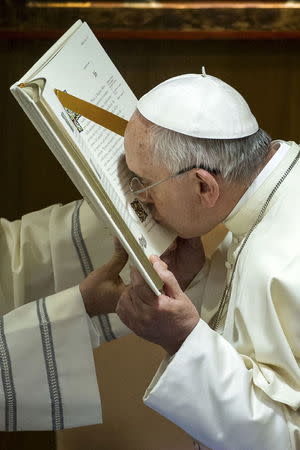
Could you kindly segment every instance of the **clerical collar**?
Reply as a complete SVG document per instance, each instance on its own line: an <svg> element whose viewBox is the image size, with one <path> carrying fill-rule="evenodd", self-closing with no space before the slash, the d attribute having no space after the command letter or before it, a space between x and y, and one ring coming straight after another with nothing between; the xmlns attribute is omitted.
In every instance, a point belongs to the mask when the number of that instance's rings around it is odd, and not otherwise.
<svg viewBox="0 0 300 450"><path fill-rule="evenodd" d="M283 159L288 151L289 151L290 147L285 141L277 140L272 142L272 144L280 143L280 146L276 152L254 180L231 212L224 221L227 221L234 217L241 208L248 200L258 189L263 183L269 175L275 168Z"/></svg>

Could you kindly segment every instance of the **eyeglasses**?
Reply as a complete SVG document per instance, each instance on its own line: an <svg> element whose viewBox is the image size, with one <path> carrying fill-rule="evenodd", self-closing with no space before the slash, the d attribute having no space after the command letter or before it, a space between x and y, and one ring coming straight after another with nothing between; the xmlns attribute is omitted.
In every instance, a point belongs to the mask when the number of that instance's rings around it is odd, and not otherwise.
<svg viewBox="0 0 300 450"><path fill-rule="evenodd" d="M196 168L200 169L200 168L205 170L215 175L221 172L217 169L209 169L204 166L193 166L188 168L183 169L174 174L163 179L146 186L144 184L139 177L135 176L129 181L129 188L132 194L136 195L142 202L147 202L149 195L149 190L156 186L178 176L188 172Z"/></svg>

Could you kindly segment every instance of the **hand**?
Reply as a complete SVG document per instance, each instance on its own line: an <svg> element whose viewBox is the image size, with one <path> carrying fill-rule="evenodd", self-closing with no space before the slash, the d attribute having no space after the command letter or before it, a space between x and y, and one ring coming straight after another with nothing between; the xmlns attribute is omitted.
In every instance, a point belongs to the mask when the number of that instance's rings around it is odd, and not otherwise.
<svg viewBox="0 0 300 450"><path fill-rule="evenodd" d="M106 264L92 272L88 276L80 285L79 287L85 306L87 313L91 316L113 312L114 312L120 296L126 287L119 275L120 271L123 269L128 259L128 255L116 237L114 243L115 247L115 251L110 261Z"/></svg>
<svg viewBox="0 0 300 450"><path fill-rule="evenodd" d="M199 319L199 314L195 307L188 297L184 294L172 272L168 270L167 266L161 259L156 256L150 257L154 268L164 283L164 293L157 297L144 281L139 273L136 269L132 269L131 274L132 285L125 289L120 298L117 306L116 311L122 321L133 331L139 336L161 346L171 355L177 352L187 337L198 323Z"/></svg>
<svg viewBox="0 0 300 450"><path fill-rule="evenodd" d="M200 238L195 238L185 239L178 237L173 243L163 254L161 258L168 266L169 270L173 273L179 284L182 290L185 290L203 266L205 261L205 255L203 245Z"/></svg>

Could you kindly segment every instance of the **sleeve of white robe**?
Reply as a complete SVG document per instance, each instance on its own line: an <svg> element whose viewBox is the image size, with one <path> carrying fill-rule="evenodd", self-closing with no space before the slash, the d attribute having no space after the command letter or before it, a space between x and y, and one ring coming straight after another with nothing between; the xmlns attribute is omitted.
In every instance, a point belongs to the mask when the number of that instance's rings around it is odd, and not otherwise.
<svg viewBox="0 0 300 450"><path fill-rule="evenodd" d="M44 210L26 215L20 221L10 222L4 219L0 220L0 256L1 260L0 283L0 305L1 309L0 334L0 430L59 429L101 422L101 408L92 352L90 320L86 314L78 286L79 282L95 267L99 266L110 258L112 251L112 240L104 226L95 217L86 203L81 201L63 206L55 205ZM126 333L126 328L115 315L103 315L101 320L111 332L114 337ZM108 340L104 332L99 326L101 336Z"/></svg>
<svg viewBox="0 0 300 450"><path fill-rule="evenodd" d="M198 324L175 355L164 359L144 396L145 404L175 423L200 442L209 448L216 450L296 450L300 444L299 428L300 422L297 406L299 402L300 374L297 368L298 383L293 382L294 388L290 389L288 378L281 380L281 401L275 401L271 398L272 384L266 387L258 384L257 379L263 379L266 386L268 384L263 374L265 367L261 367L249 357L239 354L231 344L209 327L205 321L201 319ZM221 245L210 264L207 276L217 276L218 270L224 263ZM297 316L298 294L296 290L288 296L295 309L294 320ZM205 312L210 319L216 306L214 300L213 305L207 307ZM282 283L290 286L289 276L291 271L290 267ZM293 328L294 336L299 335L296 326ZM218 285L222 285L223 274ZM270 341L270 349L275 345ZM274 365L276 352L271 352L274 356ZM202 291L204 297L206 287ZM269 378L272 370L270 365Z"/></svg>
<svg viewBox="0 0 300 450"><path fill-rule="evenodd" d="M152 408L182 428L197 440L209 448L216 450L288 450L292 448L290 441L286 419L281 405L271 400L258 388L252 382L252 371L247 369L241 357L227 341L211 329L201 320L172 359L167 358L162 364L145 394L144 400L146 405Z"/></svg>

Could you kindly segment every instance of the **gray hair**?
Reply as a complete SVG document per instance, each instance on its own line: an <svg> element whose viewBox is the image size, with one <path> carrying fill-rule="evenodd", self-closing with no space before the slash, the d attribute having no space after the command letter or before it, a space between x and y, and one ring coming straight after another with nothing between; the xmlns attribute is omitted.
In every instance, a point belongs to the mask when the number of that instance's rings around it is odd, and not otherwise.
<svg viewBox="0 0 300 450"><path fill-rule="evenodd" d="M259 168L264 161L270 148L271 138L264 130L260 129L255 133L246 137L235 139L212 139L192 137L152 124L149 130L150 145L153 150L153 156L156 162L169 170L172 175L182 170L194 166L207 168L207 170L218 171L226 182L249 182L257 172Z"/></svg>

